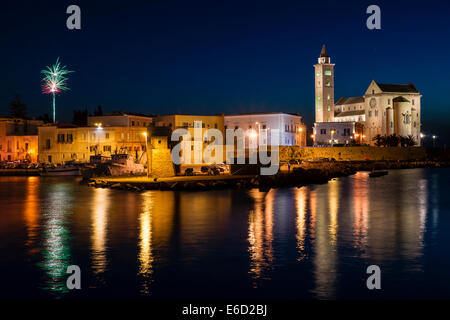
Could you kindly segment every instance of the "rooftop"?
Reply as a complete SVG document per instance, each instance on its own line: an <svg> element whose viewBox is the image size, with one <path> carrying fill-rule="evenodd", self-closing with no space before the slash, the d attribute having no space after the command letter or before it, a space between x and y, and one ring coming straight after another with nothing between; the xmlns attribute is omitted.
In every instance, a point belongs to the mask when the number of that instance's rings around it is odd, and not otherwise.
<svg viewBox="0 0 450 320"><path fill-rule="evenodd" d="M363 103L364 101L364 97L352 97L344 98L346 97L342 97L334 104L337 105L343 105L350 104Z"/></svg>
<svg viewBox="0 0 450 320"><path fill-rule="evenodd" d="M103 115L101 116L92 116L90 117L95 117L112 116L134 116L145 117L149 117L151 118L156 116L152 115L148 115L140 113L127 112L123 111L114 111L116 112L111 112Z"/></svg>
<svg viewBox="0 0 450 320"><path fill-rule="evenodd" d="M386 84L376 83L380 89L384 92L406 93L419 93L419 92L414 85L410 82L409 84Z"/></svg>
<svg viewBox="0 0 450 320"><path fill-rule="evenodd" d="M365 114L365 110L349 110L351 111L346 111L340 112L335 114L335 117L339 117L354 116L363 115Z"/></svg>
<svg viewBox="0 0 450 320"><path fill-rule="evenodd" d="M229 114L225 115L226 117L229 116L238 116L255 115L268 115L283 114L295 116L299 116L300 118L300 115L295 113L276 112L255 112L253 113L249 113L233 114Z"/></svg>

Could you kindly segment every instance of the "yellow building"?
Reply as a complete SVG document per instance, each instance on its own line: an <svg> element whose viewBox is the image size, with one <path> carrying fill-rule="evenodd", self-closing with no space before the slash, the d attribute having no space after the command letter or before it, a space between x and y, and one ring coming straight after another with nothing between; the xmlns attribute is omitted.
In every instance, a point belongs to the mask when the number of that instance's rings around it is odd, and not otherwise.
<svg viewBox="0 0 450 320"><path fill-rule="evenodd" d="M38 144L37 127L43 124L43 122L39 120L30 120L4 117L6 118L0 118L0 161L12 161L27 160L31 162L37 162Z"/></svg>
<svg viewBox="0 0 450 320"><path fill-rule="evenodd" d="M154 121L155 126L159 126L170 127L172 131L179 129L186 129L189 133L191 137L191 161L195 164L200 164L204 163L203 154L203 150L212 142L203 139L205 132L209 129L216 129L220 131L225 140L224 123L224 115L215 115L211 116L203 115L194 115L176 114L174 115L158 116ZM197 143L202 143L202 148L194 148L195 141L194 138L195 129L200 129L196 126L196 122L201 122L201 127L202 141L197 141ZM201 163L196 163L194 159L202 159Z"/></svg>
<svg viewBox="0 0 450 320"><path fill-rule="evenodd" d="M145 164L146 160L145 151L145 137L144 133L148 129L143 127L104 127L99 124L92 127L79 127L68 124L53 124L39 127L39 162L59 164L69 161L84 162L89 162L91 156L96 155L100 155L108 157L114 154L125 153L133 155L137 162Z"/></svg>

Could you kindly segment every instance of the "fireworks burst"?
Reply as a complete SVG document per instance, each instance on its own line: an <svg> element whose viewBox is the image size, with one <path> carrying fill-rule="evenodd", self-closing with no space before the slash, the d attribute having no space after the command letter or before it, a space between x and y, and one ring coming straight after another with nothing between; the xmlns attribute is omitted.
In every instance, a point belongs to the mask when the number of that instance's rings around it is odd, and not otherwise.
<svg viewBox="0 0 450 320"><path fill-rule="evenodd" d="M52 94L53 98L53 122L56 122L55 115L55 95L63 91L69 90L66 83L68 79L66 75L72 72L66 69L66 66L62 66L58 57L55 64L51 66L47 66L46 69L42 70L41 72L44 76L42 80L43 82L42 86L42 90L44 94Z"/></svg>

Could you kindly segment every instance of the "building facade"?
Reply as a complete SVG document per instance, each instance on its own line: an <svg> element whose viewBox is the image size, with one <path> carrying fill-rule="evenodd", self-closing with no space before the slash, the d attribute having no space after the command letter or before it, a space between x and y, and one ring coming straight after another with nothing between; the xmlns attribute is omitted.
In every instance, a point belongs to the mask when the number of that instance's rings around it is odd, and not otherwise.
<svg viewBox="0 0 450 320"><path fill-rule="evenodd" d="M39 155L39 162L43 163L62 164L69 161L86 162L90 162L90 156L97 155L102 155L108 157L114 154L131 154L137 162L142 163L146 162L145 150L146 146L146 128L140 127L102 127L98 126L90 127L79 127L71 125L53 124L39 127L39 137L38 141Z"/></svg>
<svg viewBox="0 0 450 320"><path fill-rule="evenodd" d="M121 112L114 112L101 116L88 116L88 126L95 126L99 124L103 126L120 127L147 127L151 125L153 121L154 116L148 116L141 114Z"/></svg>
<svg viewBox="0 0 450 320"><path fill-rule="evenodd" d="M5 117L0 119L0 161L21 161L26 160L32 162L37 162L38 150L38 126L43 124L43 122L39 120L31 120Z"/></svg>
<svg viewBox="0 0 450 320"><path fill-rule="evenodd" d="M417 146L421 144L420 128L421 124L421 94L412 83L406 84L382 84L372 80L363 97L342 97L334 104L333 100L334 94L334 67L324 45L315 68L315 111L316 116L313 131L314 145L331 144L345 144L353 142L368 144L375 144L373 138L378 135L413 136Z"/></svg>
<svg viewBox="0 0 450 320"><path fill-rule="evenodd" d="M169 127L173 131L177 129L186 129L191 137L191 142L189 143L191 150L190 155L186 154L182 154L183 160L186 164L194 164L199 165L208 163L203 157L205 148L211 143L205 136L206 131L209 129L214 129L219 130L225 139L224 128L224 115L214 115L210 116L204 115L197 115L175 114L173 115L167 115L159 116L154 119L154 125L157 127ZM196 131L201 133L201 137L196 140L195 133ZM178 142L172 142L171 145Z"/></svg>
<svg viewBox="0 0 450 320"><path fill-rule="evenodd" d="M231 129L235 130L239 128L247 132L245 147L248 148L251 141L249 140L254 139L253 145L256 146L260 144L265 145L271 145L272 138L271 134L271 130L276 129L279 131L279 135L278 146L306 146L306 126L303 124L301 115L273 112L269 112L267 113L253 113L247 114L225 115L225 129Z"/></svg>

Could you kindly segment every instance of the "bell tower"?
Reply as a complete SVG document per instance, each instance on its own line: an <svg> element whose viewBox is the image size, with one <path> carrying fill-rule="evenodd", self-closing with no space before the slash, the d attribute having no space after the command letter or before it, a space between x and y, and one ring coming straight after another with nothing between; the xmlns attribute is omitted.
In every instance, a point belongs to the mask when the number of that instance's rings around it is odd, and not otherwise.
<svg viewBox="0 0 450 320"><path fill-rule="evenodd" d="M318 63L314 65L315 71L315 122L334 122L334 64L331 64L330 58L327 53L325 45L323 45L322 50L318 59Z"/></svg>

